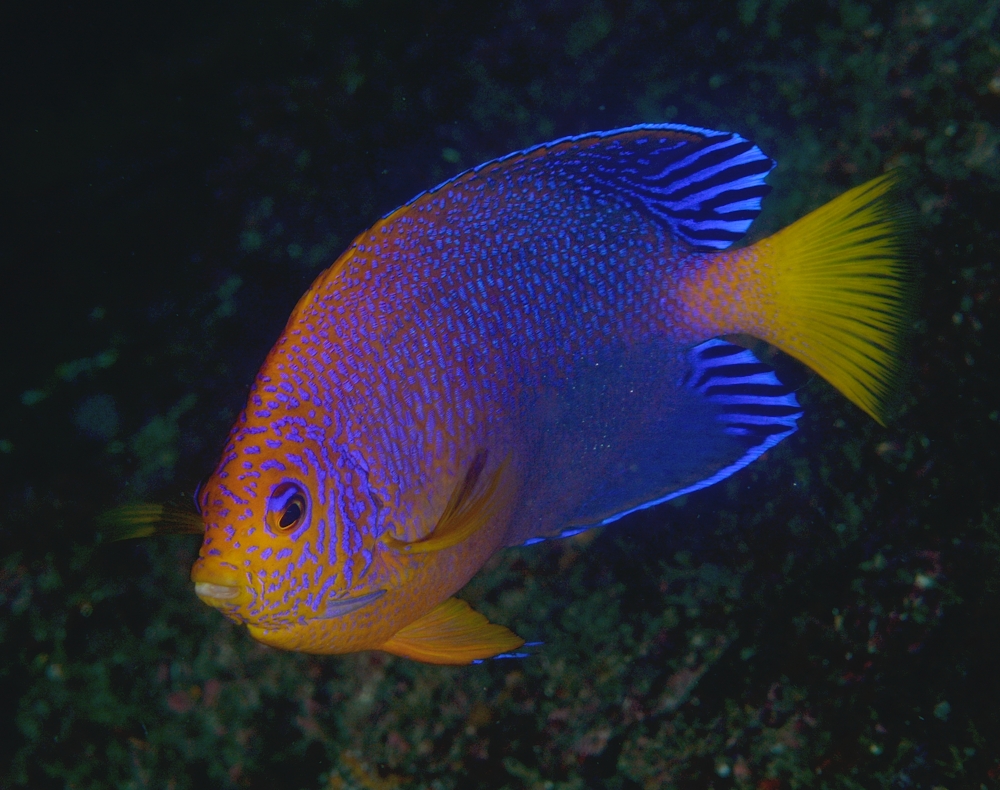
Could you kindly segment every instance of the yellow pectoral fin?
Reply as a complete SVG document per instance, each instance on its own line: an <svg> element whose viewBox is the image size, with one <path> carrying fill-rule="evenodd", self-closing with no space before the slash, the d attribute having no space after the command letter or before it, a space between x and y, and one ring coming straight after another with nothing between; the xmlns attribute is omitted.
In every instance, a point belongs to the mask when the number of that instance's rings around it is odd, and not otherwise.
<svg viewBox="0 0 1000 790"><path fill-rule="evenodd" d="M456 598L450 598L439 605L428 614L402 629L377 649L426 663L458 665L468 664L475 660L488 658L517 648L524 644L524 640L505 627L490 623L486 617L472 609L467 603Z"/></svg>
<svg viewBox="0 0 1000 790"><path fill-rule="evenodd" d="M401 541L390 536L382 538L386 545L403 553L418 553L436 551L452 547L464 541L484 527L501 505L500 481L507 466L507 459L495 469L480 494L473 498L472 494L486 461L486 451L482 451L475 458L464 480L456 488L434 530L424 539L412 542Z"/></svg>
<svg viewBox="0 0 1000 790"><path fill-rule="evenodd" d="M192 510L168 504L137 504L118 507L102 513L96 520L97 525L107 531L109 542L167 534L202 534L205 530L205 525L200 515Z"/></svg>

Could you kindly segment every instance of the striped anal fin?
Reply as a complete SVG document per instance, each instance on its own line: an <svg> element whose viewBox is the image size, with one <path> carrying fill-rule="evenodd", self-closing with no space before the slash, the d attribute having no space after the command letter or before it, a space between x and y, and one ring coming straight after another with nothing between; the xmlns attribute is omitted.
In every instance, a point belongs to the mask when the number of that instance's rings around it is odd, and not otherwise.
<svg viewBox="0 0 1000 790"><path fill-rule="evenodd" d="M723 479L748 464L796 430L798 419L803 412L792 390L778 379L771 367L763 363L749 350L719 339L713 339L694 347L689 356L691 367L684 384L697 391L719 408L718 420L723 423L725 433L743 440L747 447L746 454L734 463L696 486L701 488Z"/></svg>

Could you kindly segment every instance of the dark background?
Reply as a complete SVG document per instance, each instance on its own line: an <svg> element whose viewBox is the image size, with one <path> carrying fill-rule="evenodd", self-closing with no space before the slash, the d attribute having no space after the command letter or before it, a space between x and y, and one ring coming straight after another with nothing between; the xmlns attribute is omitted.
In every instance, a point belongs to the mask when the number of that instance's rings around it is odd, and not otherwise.
<svg viewBox="0 0 1000 790"><path fill-rule="evenodd" d="M999 643L1000 477L997 373L1000 44L998 3L741 0L737 2L550 2L533 3L7 3L0 12L0 307L5 372L0 384L0 787L665 787L1000 787ZM912 339L911 379L893 424L881 429L816 380L799 392L808 414L794 438L725 484L578 539L504 552L463 593L479 610L543 645L531 659L458 669L428 667L377 654L315 658L267 650L193 598L186 575L198 541L177 536L108 545L92 517L116 503L184 497L210 469L255 371L310 281L374 220L415 194L481 161L562 135L663 120L738 131L780 162L754 237L769 233L847 188L896 165L907 169L921 294Z"/></svg>

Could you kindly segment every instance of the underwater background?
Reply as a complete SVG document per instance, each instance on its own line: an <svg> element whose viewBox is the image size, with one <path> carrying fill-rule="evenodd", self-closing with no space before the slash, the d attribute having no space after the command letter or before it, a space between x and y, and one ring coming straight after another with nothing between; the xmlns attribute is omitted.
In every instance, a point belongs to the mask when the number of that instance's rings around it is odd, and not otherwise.
<svg viewBox="0 0 1000 790"><path fill-rule="evenodd" d="M864 3L851 0L426 2L332 2L7 4L0 13L0 317L4 336L0 410L0 787L63 788L759 788L1000 788L1000 148L1000 2L993 0ZM211 470L258 367L311 280L379 216L459 171L508 152L566 135L665 120L741 133L779 162L751 239L764 236L890 166L906 168L919 284L907 391L890 426L883 429L816 378L797 391L806 411L797 434L724 483L576 538L502 552L459 594L485 615L542 644L530 658L462 667L432 667L379 653L318 657L267 649L194 597L188 574L200 540L190 535L108 543L94 516L123 502L184 500Z"/></svg>

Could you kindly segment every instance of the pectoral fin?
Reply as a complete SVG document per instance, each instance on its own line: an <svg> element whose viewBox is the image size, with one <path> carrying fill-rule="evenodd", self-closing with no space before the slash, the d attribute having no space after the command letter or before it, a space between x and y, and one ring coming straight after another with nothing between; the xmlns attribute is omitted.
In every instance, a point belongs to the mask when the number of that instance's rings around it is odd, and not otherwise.
<svg viewBox="0 0 1000 790"><path fill-rule="evenodd" d="M472 609L467 603L456 598L449 598L426 615L402 629L378 649L426 663L460 665L513 650L524 644L524 640L505 627L490 623L486 617Z"/></svg>
<svg viewBox="0 0 1000 790"><path fill-rule="evenodd" d="M200 515L189 508L168 504L147 504L123 505L105 512L96 518L96 524L105 531L109 542L167 534L204 534L205 525Z"/></svg>
<svg viewBox="0 0 1000 790"><path fill-rule="evenodd" d="M486 525L501 503L500 481L507 466L506 460L495 469L478 494L474 493L486 464L487 451L483 450L475 456L463 480L457 485L433 531L425 538L412 542L402 541L390 536L382 538L387 546L403 553L419 553L443 550L461 543Z"/></svg>

